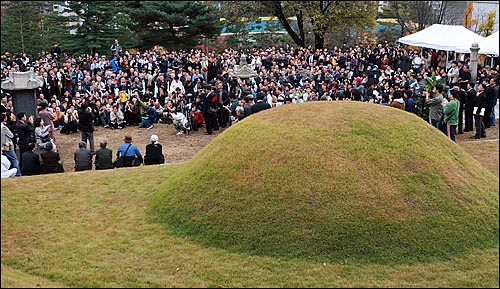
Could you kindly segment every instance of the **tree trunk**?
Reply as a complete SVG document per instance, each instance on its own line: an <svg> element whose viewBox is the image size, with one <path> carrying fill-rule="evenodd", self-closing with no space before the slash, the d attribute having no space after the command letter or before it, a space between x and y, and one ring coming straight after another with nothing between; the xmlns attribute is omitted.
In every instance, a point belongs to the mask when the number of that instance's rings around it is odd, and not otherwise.
<svg viewBox="0 0 500 289"><path fill-rule="evenodd" d="M315 49L323 49L324 47L325 38L324 37L324 33L320 32L316 32L314 33L315 39Z"/></svg>
<svg viewBox="0 0 500 289"><path fill-rule="evenodd" d="M305 41L303 35L304 35L303 28L303 24L302 13L298 14L297 17L297 24L299 28L299 33L302 34L300 38L294 30L293 30L288 21L288 20L284 14L281 6L280 1L276 1L273 6L274 14L279 20L280 22L284 27L292 39L298 46L305 47Z"/></svg>

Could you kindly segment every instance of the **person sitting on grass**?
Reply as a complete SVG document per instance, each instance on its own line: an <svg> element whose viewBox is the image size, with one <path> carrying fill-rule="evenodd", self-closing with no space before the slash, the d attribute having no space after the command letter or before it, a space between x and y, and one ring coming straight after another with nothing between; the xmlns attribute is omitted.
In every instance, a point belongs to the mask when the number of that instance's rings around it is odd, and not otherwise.
<svg viewBox="0 0 500 289"><path fill-rule="evenodd" d="M103 140L100 143L100 148L96 151L95 160L95 169L98 170L113 169L112 153L111 149L107 148L107 141Z"/></svg>
<svg viewBox="0 0 500 289"><path fill-rule="evenodd" d="M109 124L112 129L121 129L125 127L126 126L126 122L123 113L118 108L117 106L113 106L112 110L110 114L110 122Z"/></svg>
<svg viewBox="0 0 500 289"><path fill-rule="evenodd" d="M162 146L158 141L158 136L156 135L152 135L150 139L151 143L147 145L146 146L146 152L144 158L144 164L147 165L162 164L166 161L165 160L162 150Z"/></svg>
<svg viewBox="0 0 500 289"><path fill-rule="evenodd" d="M126 135L124 139L124 143L121 145L119 147L116 154L117 159L123 156L123 164L114 165L119 168L121 166L126 167L139 166L143 163L143 158L140 151L139 151L138 147L132 144L132 136Z"/></svg>
<svg viewBox="0 0 500 289"><path fill-rule="evenodd" d="M86 148L86 142L81 141L78 146L80 148L74 152L75 170L76 171L92 170L92 156L91 151Z"/></svg>

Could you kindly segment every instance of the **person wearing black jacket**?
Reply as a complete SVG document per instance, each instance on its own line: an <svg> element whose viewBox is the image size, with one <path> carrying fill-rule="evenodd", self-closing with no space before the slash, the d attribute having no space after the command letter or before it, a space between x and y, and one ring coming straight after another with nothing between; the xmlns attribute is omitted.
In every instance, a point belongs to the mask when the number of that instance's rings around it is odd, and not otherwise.
<svg viewBox="0 0 500 289"><path fill-rule="evenodd" d="M220 108L217 112L217 117L219 125L224 129L227 125L229 121L229 112L228 108L230 104L228 91L224 89L224 85L220 81L217 93L219 102L219 106Z"/></svg>
<svg viewBox="0 0 500 289"><path fill-rule="evenodd" d="M484 138L486 137L484 121L483 123L483 117L485 114L486 98L486 94L485 92L486 88L486 84L482 83L478 85L478 94L476 99L474 103L474 108L478 108L477 109L474 114L475 124L476 128L476 132L474 136L470 137L475 139ZM479 113L482 111L480 110L484 110L483 113Z"/></svg>
<svg viewBox="0 0 500 289"><path fill-rule="evenodd" d="M36 175L41 174L41 169L40 156L36 153L35 152L36 145L33 143L29 143L27 146L28 150L22 153L21 158L21 173L23 176Z"/></svg>
<svg viewBox="0 0 500 289"><path fill-rule="evenodd" d="M465 116L465 127L463 131L466 132L472 131L474 127L474 121L473 114L474 104L476 100L477 91L473 88L474 84L470 82L467 85L466 97L465 108L464 106Z"/></svg>
<svg viewBox="0 0 500 289"><path fill-rule="evenodd" d="M18 121L15 126L15 131L17 132L18 140L18 144L20 155L29 150L28 144L34 140L34 133L35 127L34 129L33 122L34 117L32 114L29 118L28 122L26 122L26 114L23 112L19 112L17 115L17 119Z"/></svg>
<svg viewBox="0 0 500 289"><path fill-rule="evenodd" d="M464 112L467 101L466 91L460 87L458 86L456 86L452 89L458 90L459 110L458 129L458 134L463 134L463 130L464 124L463 126L464 118Z"/></svg>
<svg viewBox="0 0 500 289"><path fill-rule="evenodd" d="M146 146L146 152L144 158L144 164L147 165L163 164L165 161L164 155L162 151L162 146L158 141L158 136L156 135L152 135L150 139L151 143L147 145Z"/></svg>
<svg viewBox="0 0 500 289"><path fill-rule="evenodd" d="M212 134L212 130L218 130L219 128L217 120L217 112L219 108L219 103L218 98L215 92L215 87L210 85L209 92L205 97L203 104L203 113L205 120L206 125L206 129L205 134L210 135Z"/></svg>
<svg viewBox="0 0 500 289"><path fill-rule="evenodd" d="M485 129L486 128L490 128L491 122L490 117L491 119L491 113L494 108L496 101L495 103L496 98L494 90L494 86L490 85L490 80L489 78L485 78L484 77L483 82L486 86L485 91L485 113L483 119Z"/></svg>
<svg viewBox="0 0 500 289"><path fill-rule="evenodd" d="M82 142L86 143L88 138L90 145L90 150L92 154L95 154L94 142L94 138L93 134L94 130L94 123L95 117L89 108L87 103L83 103L79 111L78 110L79 127L82 137Z"/></svg>
<svg viewBox="0 0 500 289"><path fill-rule="evenodd" d="M270 109L271 107L268 103L264 101L264 94L260 93L257 93L257 101L251 108L252 114L255 113L259 112L263 110Z"/></svg>

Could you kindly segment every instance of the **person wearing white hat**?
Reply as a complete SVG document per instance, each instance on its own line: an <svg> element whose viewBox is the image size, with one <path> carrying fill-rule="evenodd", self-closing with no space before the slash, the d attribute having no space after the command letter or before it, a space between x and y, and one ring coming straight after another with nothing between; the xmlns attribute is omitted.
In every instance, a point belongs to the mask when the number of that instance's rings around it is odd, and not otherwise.
<svg viewBox="0 0 500 289"><path fill-rule="evenodd" d="M144 164L147 165L162 164L166 161L165 160L162 150L162 146L158 141L158 136L154 134L152 134L150 140L152 140L150 144L146 145L146 152L144 158Z"/></svg>

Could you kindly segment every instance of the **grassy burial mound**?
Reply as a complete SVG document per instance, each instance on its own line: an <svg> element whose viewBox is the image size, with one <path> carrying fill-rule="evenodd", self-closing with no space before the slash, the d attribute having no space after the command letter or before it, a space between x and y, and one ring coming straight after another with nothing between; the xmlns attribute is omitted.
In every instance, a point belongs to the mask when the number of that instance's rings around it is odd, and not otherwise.
<svg viewBox="0 0 500 289"><path fill-rule="evenodd" d="M355 259L378 262L411 261L422 261L434 258L447 258L470 249L497 246L499 234L499 210L498 178L486 169L443 134L418 117L393 108L357 102L318 102L283 106L253 115L227 130L215 139L169 179L156 195L153 201L154 215L174 232L207 245L239 252L288 258L312 258L320 260Z"/></svg>

